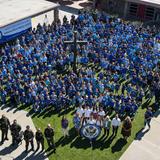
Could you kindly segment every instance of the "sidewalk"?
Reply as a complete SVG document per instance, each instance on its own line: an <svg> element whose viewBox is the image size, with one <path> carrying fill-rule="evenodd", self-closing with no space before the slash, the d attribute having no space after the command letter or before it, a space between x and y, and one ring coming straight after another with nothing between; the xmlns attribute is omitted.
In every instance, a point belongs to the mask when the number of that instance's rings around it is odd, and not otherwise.
<svg viewBox="0 0 160 160"><path fill-rule="evenodd" d="M8 134L9 136L9 141L5 141L3 145L0 146L0 160L48 160L48 159L44 153L40 153L40 150L37 152L36 153L31 151L32 152L26 153L25 152L25 142L23 141L21 142L23 143L16 148L12 146L11 145L11 137L10 130ZM23 111L16 111L16 109L5 108L1 107L0 110L0 119L3 113L4 114L5 114L7 118L9 118L11 124L12 124L14 119L17 119L17 121L21 126L23 131L25 130L26 126L26 125L30 125L30 126L34 133L35 133L36 130L31 118L27 116L27 112ZM36 143L34 140L35 148L36 150ZM1 136L1 131L0 133L0 138Z"/></svg>
<svg viewBox="0 0 160 160"><path fill-rule="evenodd" d="M73 0L67 1L69 0L64 0L60 2L59 2L61 6L59 8L59 18L61 21L61 22L63 21L63 17L66 15L68 20L70 21L71 17L74 14L76 18L78 14L78 10L81 9L86 8L93 5L91 1L87 0L79 0L75 1ZM50 24L52 23L54 19L54 15L53 11L50 11L50 12L40 15L36 17L32 18L32 27L34 28L38 27L37 26L39 22L42 26L43 25L45 16L46 14L48 18L48 23ZM52 2L57 3L57 0L49 0Z"/></svg>
<svg viewBox="0 0 160 160"><path fill-rule="evenodd" d="M67 6L78 9L83 9L84 8L93 6L93 2L89 0L48 0L48 1L56 3L58 3L63 6Z"/></svg>
<svg viewBox="0 0 160 160"><path fill-rule="evenodd" d="M151 128L149 131L147 127L140 133L138 135L136 139L132 143L126 151L122 156L120 159L121 160L160 160L160 140L159 136L160 130L160 116L156 117L158 118L153 118L151 124Z"/></svg>
<svg viewBox="0 0 160 160"><path fill-rule="evenodd" d="M74 3L70 5L68 5L66 6L72 7L77 9L81 9L92 6L92 2L88 0L81 0L77 1L73 1Z"/></svg>

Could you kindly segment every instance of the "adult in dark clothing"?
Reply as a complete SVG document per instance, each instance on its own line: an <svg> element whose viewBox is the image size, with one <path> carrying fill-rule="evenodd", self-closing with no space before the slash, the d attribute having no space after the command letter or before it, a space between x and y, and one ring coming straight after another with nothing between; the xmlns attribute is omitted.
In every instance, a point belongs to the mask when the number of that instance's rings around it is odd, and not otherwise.
<svg viewBox="0 0 160 160"><path fill-rule="evenodd" d="M75 27L76 23L75 15L72 15L71 18L70 23L73 27L74 25Z"/></svg>
<svg viewBox="0 0 160 160"><path fill-rule="evenodd" d="M48 125L44 132L48 145L49 148L54 148L55 150L54 137L54 132L53 127L52 129L50 124L48 124Z"/></svg>
<svg viewBox="0 0 160 160"><path fill-rule="evenodd" d="M33 152L34 150L34 145L33 141L34 135L33 131L30 129L30 126L26 126L26 130L24 132L24 138L26 145L25 144L26 148L26 153L28 150L29 142L31 144L32 150Z"/></svg>
<svg viewBox="0 0 160 160"><path fill-rule="evenodd" d="M12 105L14 105L16 103L15 96L15 92L12 90L11 89L10 100Z"/></svg>
<svg viewBox="0 0 160 160"><path fill-rule="evenodd" d="M18 123L17 125L17 120L14 120L13 123L10 128L12 137L12 145L18 144L20 141L19 137L21 129L21 127Z"/></svg>
<svg viewBox="0 0 160 160"><path fill-rule="evenodd" d="M41 132L40 127L36 132L35 136L37 144L37 148L36 151L38 151L40 147L41 144L42 147L42 152L44 149L44 137L42 131Z"/></svg>
<svg viewBox="0 0 160 160"><path fill-rule="evenodd" d="M155 84L154 88L155 96L155 101L159 106L160 102L160 82L156 83Z"/></svg>
<svg viewBox="0 0 160 160"><path fill-rule="evenodd" d="M97 8L99 4L98 0L95 0L94 3L94 8L96 9Z"/></svg>
<svg viewBox="0 0 160 160"><path fill-rule="evenodd" d="M8 140L8 130L10 126L10 122L8 118L4 115L2 115L2 118L0 120L0 127L2 134L1 143L3 144L5 140Z"/></svg>
<svg viewBox="0 0 160 160"><path fill-rule="evenodd" d="M128 115L123 122L122 127L121 134L123 135L124 139L128 140L126 139L131 135L131 131L132 125L131 119Z"/></svg>
<svg viewBox="0 0 160 160"><path fill-rule="evenodd" d="M144 116L144 127L145 127L147 123L148 126L150 130L150 123L153 116L152 110L153 109L149 107L145 113Z"/></svg>

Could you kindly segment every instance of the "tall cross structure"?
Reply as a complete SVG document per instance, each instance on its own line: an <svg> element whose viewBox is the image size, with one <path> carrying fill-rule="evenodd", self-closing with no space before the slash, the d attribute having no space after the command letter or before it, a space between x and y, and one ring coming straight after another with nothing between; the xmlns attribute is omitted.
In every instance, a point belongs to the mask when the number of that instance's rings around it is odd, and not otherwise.
<svg viewBox="0 0 160 160"><path fill-rule="evenodd" d="M77 59L77 46L78 44L82 45L86 45L87 43L87 41L78 41L77 38L77 31L74 31L74 37L73 41L64 41L64 44L68 45L72 45L73 44L74 59L73 64L73 69L74 73L78 74L77 73L77 67L76 63Z"/></svg>

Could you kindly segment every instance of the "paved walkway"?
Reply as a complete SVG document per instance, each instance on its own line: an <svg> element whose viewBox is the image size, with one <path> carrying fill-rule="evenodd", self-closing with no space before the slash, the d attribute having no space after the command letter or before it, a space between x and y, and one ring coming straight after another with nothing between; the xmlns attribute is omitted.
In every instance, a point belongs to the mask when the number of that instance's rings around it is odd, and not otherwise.
<svg viewBox="0 0 160 160"><path fill-rule="evenodd" d="M27 154L26 152L25 154L25 142L23 141L21 142L23 143L16 148L12 146L11 145L11 135L9 130L9 141L5 141L3 145L0 146L0 160L48 160L48 159L45 154L40 152L40 150L37 152L36 153L31 151ZM16 111L16 109L6 108L1 107L0 110L0 117L4 114L8 117L11 123L12 123L14 119L17 119L17 122L22 126L22 130L24 131L26 127L26 125L30 125L31 129L35 132L36 130L31 118L27 116L27 112L23 111ZM36 148L36 142L34 142L35 146L35 150ZM1 136L1 131L0 133L0 138Z"/></svg>
<svg viewBox="0 0 160 160"><path fill-rule="evenodd" d="M93 2L90 0L47 0L55 3L59 3L60 5L72 7L78 9L82 9L88 7L92 7L93 6Z"/></svg>
<svg viewBox="0 0 160 160"><path fill-rule="evenodd" d="M39 22L42 26L43 25L45 17L46 14L48 18L48 23L51 24L53 22L54 18L54 16L53 11L49 11L51 12L48 12L39 16L35 17L36 18L32 18L32 27L34 28L38 27L37 26ZM59 17L62 23L63 21L63 17L66 15L69 21L70 21L72 15L74 14L76 18L77 16L77 11L72 8L71 8L64 6L65 7L60 7L59 13Z"/></svg>
<svg viewBox="0 0 160 160"><path fill-rule="evenodd" d="M65 4L61 3L60 2L61 6L59 8L59 17L62 23L63 21L63 16L64 18L65 14L70 22L71 16L74 14L76 18L78 14L78 10L81 9L82 9L93 5L92 4L90 1L86 0L76 0L78 1L70 0L71 1L66 0L68 1L63 1L64 3ZM32 18L32 27L34 28L38 27L37 26L39 22L42 26L43 25L45 17L46 14L48 18L48 23L50 24L52 23L54 19L54 15L53 11L51 11L41 15L34 18ZM58 1L56 0L49 0L56 3ZM70 3L71 2L73 3Z"/></svg>
<svg viewBox="0 0 160 160"><path fill-rule="evenodd" d="M67 5L67 6L79 9L81 9L92 6L92 2L88 0L80 0L76 1L73 1L73 4Z"/></svg>
<svg viewBox="0 0 160 160"><path fill-rule="evenodd" d="M138 135L136 139L132 143L126 151L122 156L120 159L121 160L160 160L160 136L159 138L160 130L160 116L156 117L158 118L153 118L151 124L151 128L149 131L147 127L140 133Z"/></svg>

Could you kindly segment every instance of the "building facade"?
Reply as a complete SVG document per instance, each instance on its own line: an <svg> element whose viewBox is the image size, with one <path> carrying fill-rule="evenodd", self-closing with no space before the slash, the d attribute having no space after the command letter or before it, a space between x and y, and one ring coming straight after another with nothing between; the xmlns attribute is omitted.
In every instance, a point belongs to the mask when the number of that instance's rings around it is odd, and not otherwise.
<svg viewBox="0 0 160 160"><path fill-rule="evenodd" d="M106 11L109 13L113 14L117 14L122 17L127 18L129 18L144 21L160 21L160 0L98 0L97 3L97 7Z"/></svg>

